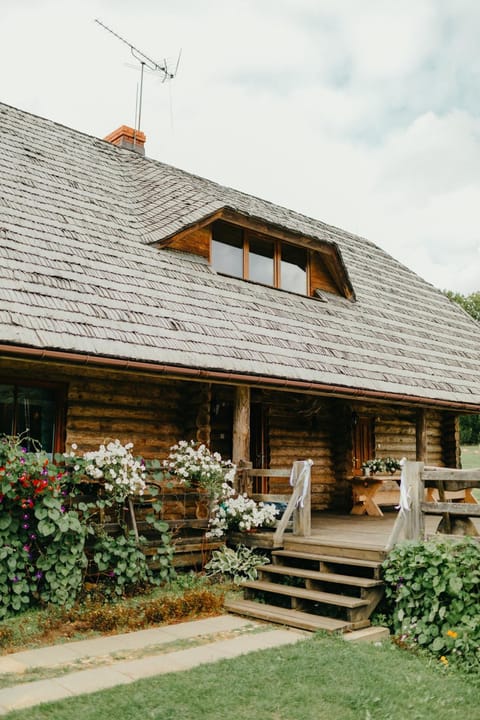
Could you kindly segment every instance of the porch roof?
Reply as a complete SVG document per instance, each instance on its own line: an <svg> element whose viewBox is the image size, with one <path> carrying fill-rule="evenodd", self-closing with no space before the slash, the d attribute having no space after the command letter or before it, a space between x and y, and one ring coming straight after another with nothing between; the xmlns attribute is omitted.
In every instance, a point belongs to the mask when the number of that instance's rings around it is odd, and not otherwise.
<svg viewBox="0 0 480 720"><path fill-rule="evenodd" d="M0 343L19 346L182 367L338 387L358 391L410 396L480 409L480 325L433 287L368 240L273 204L217 184L0 103ZM217 274L201 257L153 246L225 207L311 238L337 245L355 291L356 303L325 292L327 303Z"/></svg>

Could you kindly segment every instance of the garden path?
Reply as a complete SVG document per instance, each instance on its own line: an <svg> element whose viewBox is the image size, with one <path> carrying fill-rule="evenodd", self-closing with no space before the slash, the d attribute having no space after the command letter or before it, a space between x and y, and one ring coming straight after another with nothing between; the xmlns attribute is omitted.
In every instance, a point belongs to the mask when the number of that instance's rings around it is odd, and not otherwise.
<svg viewBox="0 0 480 720"><path fill-rule="evenodd" d="M20 652L0 657L0 678L3 687L0 691L0 716L11 711L130 683L146 677L189 669L198 665L234 657L257 650L294 643L307 637L308 633L257 622L230 615L221 616L144 630L125 634L80 641Z"/></svg>

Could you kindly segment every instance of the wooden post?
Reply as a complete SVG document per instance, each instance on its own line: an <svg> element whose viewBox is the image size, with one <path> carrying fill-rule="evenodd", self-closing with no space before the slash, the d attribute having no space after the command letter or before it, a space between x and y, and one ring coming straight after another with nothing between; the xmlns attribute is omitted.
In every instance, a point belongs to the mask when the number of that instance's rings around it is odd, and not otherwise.
<svg viewBox="0 0 480 720"><path fill-rule="evenodd" d="M252 463L244 460L240 460L237 467L237 471L234 486L238 493L242 494L244 493L251 494L251 480L250 482L248 471L252 469Z"/></svg>
<svg viewBox="0 0 480 720"><path fill-rule="evenodd" d="M240 460L249 461L250 457L250 388L246 386L237 386L235 389L235 395L233 413L233 428L232 459L233 463L238 464Z"/></svg>
<svg viewBox="0 0 480 720"><path fill-rule="evenodd" d="M423 472L424 464L420 462L405 461L405 465L402 469L402 493L409 502L409 508L404 507L400 507L395 523L385 548L388 551L392 549L399 540L403 533L405 539L416 540L424 540L424 517L421 505L424 499L424 487Z"/></svg>
<svg viewBox="0 0 480 720"><path fill-rule="evenodd" d="M311 535L311 482L309 482L308 489L306 496L304 499L304 505L295 509L293 519L293 534L297 536L308 537Z"/></svg>
<svg viewBox="0 0 480 720"><path fill-rule="evenodd" d="M407 496L410 500L410 510L406 512L405 534L405 538L411 540L417 540L424 539L424 516L421 508L421 504L424 500L424 484L422 474L424 465L423 462L411 462L407 461L403 469L403 478L405 479Z"/></svg>
<svg viewBox="0 0 480 720"><path fill-rule="evenodd" d="M427 426L426 413L425 409L422 408L417 411L416 422L416 460L419 462L425 463L427 454Z"/></svg>

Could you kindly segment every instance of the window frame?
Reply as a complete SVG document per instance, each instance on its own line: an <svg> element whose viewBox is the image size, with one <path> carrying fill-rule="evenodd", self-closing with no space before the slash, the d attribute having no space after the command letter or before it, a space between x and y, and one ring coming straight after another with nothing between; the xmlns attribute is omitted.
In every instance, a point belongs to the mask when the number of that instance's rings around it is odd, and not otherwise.
<svg viewBox="0 0 480 720"><path fill-rule="evenodd" d="M212 255L212 250L210 250L210 261L214 269L220 274L245 280L266 287L270 287L295 294L304 297L312 297L311 287L311 252L309 248L252 230L233 225L233 224L220 221L223 225L229 225L239 228L242 233L243 249L243 274L242 278L217 269L213 264ZM297 292L293 290L282 288L281 281L282 247L287 245L304 250L306 256L305 279L305 287L304 292ZM259 281L250 279L250 247L251 241L256 239L273 244L273 284L267 283L263 283ZM223 242L215 238L215 224L212 229L211 242Z"/></svg>

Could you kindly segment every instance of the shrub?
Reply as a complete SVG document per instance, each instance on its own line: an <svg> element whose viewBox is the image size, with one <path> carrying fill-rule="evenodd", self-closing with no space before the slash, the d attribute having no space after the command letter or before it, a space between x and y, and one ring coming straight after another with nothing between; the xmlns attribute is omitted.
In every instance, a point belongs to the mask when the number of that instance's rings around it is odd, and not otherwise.
<svg viewBox="0 0 480 720"><path fill-rule="evenodd" d="M254 580L257 576L257 572L256 568L260 565L266 564L270 561L264 556L254 552L253 550L240 544L235 550L226 546L218 550L213 551L211 560L205 565L205 569L209 575L221 575L227 578L232 579L234 583L239 584L245 580Z"/></svg>
<svg viewBox="0 0 480 720"><path fill-rule="evenodd" d="M159 502L152 503L152 511L146 519L152 529L160 534L159 546L151 561L155 571L148 567L141 549L142 539L133 538L122 518L123 501L133 488L143 491L143 463L132 458L129 446L122 446L118 440L90 456L78 457L72 452L60 457L66 464L57 467L42 451L27 452L20 438L6 437L0 440L0 619L40 604L71 606L82 588L88 563L87 545L93 546L94 573L105 582L107 593L120 594L138 584L158 584L170 576L173 551L167 523L157 520ZM92 462L103 477L111 479L104 496L87 502L78 496L82 488L82 469ZM117 537L107 536L103 528L102 513L106 507L111 508L120 521L120 532Z"/></svg>
<svg viewBox="0 0 480 720"><path fill-rule="evenodd" d="M397 546L383 564L384 578L386 585L387 608L392 629L399 642L408 646L427 650L441 660L444 665L451 663L469 669L480 670L480 545L470 538L463 538L458 541L432 540L425 542L406 542Z"/></svg>
<svg viewBox="0 0 480 720"><path fill-rule="evenodd" d="M77 512L68 509L63 484L63 473L49 461L48 457L40 452L27 452L18 438L4 438L0 443L0 619L12 612L20 612L36 601L41 601L67 605L72 603L82 582L83 570L86 565L84 546L87 529L80 523Z"/></svg>

